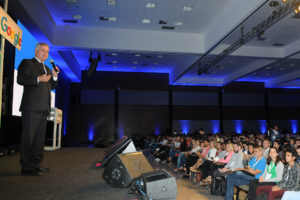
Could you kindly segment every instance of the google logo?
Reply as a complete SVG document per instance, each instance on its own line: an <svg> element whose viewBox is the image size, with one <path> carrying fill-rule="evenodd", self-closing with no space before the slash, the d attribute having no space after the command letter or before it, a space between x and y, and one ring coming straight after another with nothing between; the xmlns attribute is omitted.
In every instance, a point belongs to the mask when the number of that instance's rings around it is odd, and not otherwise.
<svg viewBox="0 0 300 200"><path fill-rule="evenodd" d="M2 17L1 22L1 27L3 32L6 32L9 37L11 37L12 40L14 40L14 44L15 46L19 46L21 47L22 42L22 38L20 36L20 32L16 33L10 26L8 26L6 22L8 21L6 17L4 17L6 16Z"/></svg>

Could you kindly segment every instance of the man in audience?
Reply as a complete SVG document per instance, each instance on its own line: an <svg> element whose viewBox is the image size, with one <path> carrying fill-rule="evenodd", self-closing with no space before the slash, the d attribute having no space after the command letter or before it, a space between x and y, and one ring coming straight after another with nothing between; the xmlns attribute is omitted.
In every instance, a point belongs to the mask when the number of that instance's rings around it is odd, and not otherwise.
<svg viewBox="0 0 300 200"><path fill-rule="evenodd" d="M276 125L275 124L273 129L272 129L270 138L272 143L277 139L281 138L280 137L279 127Z"/></svg>
<svg viewBox="0 0 300 200"><path fill-rule="evenodd" d="M249 184L249 181L255 179L259 179L259 178L263 173L265 169L266 164L266 160L263 156L263 151L261 147L255 147L254 149L254 153L255 157L250 161L248 166L245 168L239 168L235 169L236 172L227 176L226 178L227 180L227 186L225 199L228 200L233 200L234 186Z"/></svg>
<svg viewBox="0 0 300 200"><path fill-rule="evenodd" d="M269 154L270 146L271 145L269 140L268 139L264 139L263 142L263 155L266 159L267 158Z"/></svg>
<svg viewBox="0 0 300 200"><path fill-rule="evenodd" d="M266 198L260 194L267 194L268 198L268 200L273 200L276 198L281 198L283 195L285 191L299 191L300 189L300 168L298 164L294 161L298 158L298 155L294 148L290 148L286 150L285 155L285 160L287 164L286 164L284 168L282 180L278 182L278 184L274 186L259 186L256 191L256 195L259 197L256 199L262 199Z"/></svg>

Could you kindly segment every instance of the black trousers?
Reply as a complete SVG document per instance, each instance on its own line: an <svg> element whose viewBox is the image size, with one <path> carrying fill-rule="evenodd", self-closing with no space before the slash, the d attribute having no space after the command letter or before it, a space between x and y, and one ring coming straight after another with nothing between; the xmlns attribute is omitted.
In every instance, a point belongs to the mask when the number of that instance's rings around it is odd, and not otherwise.
<svg viewBox="0 0 300 200"><path fill-rule="evenodd" d="M276 182L259 182L259 180L257 179L252 179L254 180L250 180L249 183L248 199L249 200L256 200L256 189L258 186L267 185L276 185Z"/></svg>
<svg viewBox="0 0 300 200"><path fill-rule="evenodd" d="M45 140L45 135L47 123L47 119L48 113L47 111L22 111L22 127L21 148L21 152L20 163L23 170L31 170L37 168L41 162L43 158L43 151Z"/></svg>

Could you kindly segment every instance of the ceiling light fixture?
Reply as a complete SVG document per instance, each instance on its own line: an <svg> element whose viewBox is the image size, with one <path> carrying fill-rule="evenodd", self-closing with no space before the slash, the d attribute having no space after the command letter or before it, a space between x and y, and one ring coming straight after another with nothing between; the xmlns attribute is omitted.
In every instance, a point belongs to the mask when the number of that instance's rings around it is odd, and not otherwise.
<svg viewBox="0 0 300 200"><path fill-rule="evenodd" d="M111 6L115 6L116 4L116 0L107 0L107 5Z"/></svg>
<svg viewBox="0 0 300 200"><path fill-rule="evenodd" d="M136 57L140 57L140 54L135 54Z"/></svg>
<svg viewBox="0 0 300 200"><path fill-rule="evenodd" d="M184 6L183 11L186 12L190 12L192 9L192 7L190 6Z"/></svg>
<svg viewBox="0 0 300 200"><path fill-rule="evenodd" d="M111 21L116 22L117 20L117 18L115 17L110 17L109 16L108 21Z"/></svg>
<svg viewBox="0 0 300 200"><path fill-rule="evenodd" d="M146 24L150 24L151 20L149 19L144 19L143 18L142 23Z"/></svg>
<svg viewBox="0 0 300 200"><path fill-rule="evenodd" d="M182 26L183 24L183 22L175 22L174 25L177 26Z"/></svg>
<svg viewBox="0 0 300 200"><path fill-rule="evenodd" d="M75 19L80 19L78 20L82 19L82 16L80 15L73 15L74 20Z"/></svg>
<svg viewBox="0 0 300 200"><path fill-rule="evenodd" d="M271 1L269 4L270 7L276 7L280 4L276 1Z"/></svg>
<svg viewBox="0 0 300 200"><path fill-rule="evenodd" d="M146 4L146 8L155 8L155 3L150 3L150 2Z"/></svg>
<svg viewBox="0 0 300 200"><path fill-rule="evenodd" d="M116 61L112 61L112 63L117 64L115 63L119 63Z"/></svg>
<svg viewBox="0 0 300 200"><path fill-rule="evenodd" d="M113 56L117 56L119 54L115 53L110 54Z"/></svg>

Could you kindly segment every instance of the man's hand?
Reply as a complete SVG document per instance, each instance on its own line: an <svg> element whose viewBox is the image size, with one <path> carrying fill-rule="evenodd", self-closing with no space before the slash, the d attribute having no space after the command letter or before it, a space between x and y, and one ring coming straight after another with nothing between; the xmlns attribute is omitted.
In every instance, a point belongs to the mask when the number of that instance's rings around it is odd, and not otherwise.
<svg viewBox="0 0 300 200"><path fill-rule="evenodd" d="M264 182L265 181L263 177L261 175L259 178L259 182Z"/></svg>
<svg viewBox="0 0 300 200"><path fill-rule="evenodd" d="M272 189L272 191L277 191L281 190L279 186L273 186Z"/></svg>
<svg viewBox="0 0 300 200"><path fill-rule="evenodd" d="M51 79L51 75L44 75L46 74L39 76L38 77L39 82L47 82Z"/></svg>
<svg viewBox="0 0 300 200"><path fill-rule="evenodd" d="M58 75L59 69L56 65L55 67L57 71L57 73L54 69L53 67L52 72L52 73L54 77L57 77Z"/></svg>

